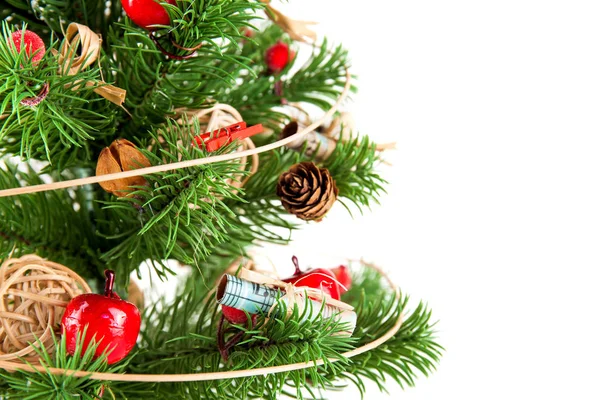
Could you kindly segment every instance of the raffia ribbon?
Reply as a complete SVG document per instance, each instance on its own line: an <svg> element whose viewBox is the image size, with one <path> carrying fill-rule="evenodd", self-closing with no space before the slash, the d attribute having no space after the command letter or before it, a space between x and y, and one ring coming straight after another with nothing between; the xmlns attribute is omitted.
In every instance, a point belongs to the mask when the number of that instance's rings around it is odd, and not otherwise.
<svg viewBox="0 0 600 400"><path fill-rule="evenodd" d="M321 289L302 286L297 286L262 274L242 267L238 276L238 277L245 280L259 284L269 285L275 288L281 289L285 294L282 298L292 307L306 296L323 302L328 305L335 307L342 311L353 311L354 307L346 303L332 298ZM297 305L302 306L302 304Z"/></svg>
<svg viewBox="0 0 600 400"><path fill-rule="evenodd" d="M98 60L100 54L102 39L88 27L84 25L76 23L70 23L65 34L65 39L59 53L55 51L58 55L58 60L60 67L60 73L64 75L75 75L80 71L88 67ZM107 84L101 79L102 85L94 88L94 92L98 94L114 104L121 106L125 100L126 94L126 90ZM99 82L90 81L86 81L85 86L94 86ZM81 48L79 56L75 55L79 46Z"/></svg>
<svg viewBox="0 0 600 400"><path fill-rule="evenodd" d="M317 38L317 34L308 27L310 25L315 25L318 23L309 21L294 20L286 16L279 11L273 8L270 4L270 0L261 0L266 6L268 17L283 30L294 40L308 43L315 42Z"/></svg>

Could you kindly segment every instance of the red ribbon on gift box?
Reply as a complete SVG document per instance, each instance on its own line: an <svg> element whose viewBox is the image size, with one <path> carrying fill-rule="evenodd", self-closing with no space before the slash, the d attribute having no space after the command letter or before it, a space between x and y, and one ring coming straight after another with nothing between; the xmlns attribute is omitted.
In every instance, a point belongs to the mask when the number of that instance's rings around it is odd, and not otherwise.
<svg viewBox="0 0 600 400"><path fill-rule="evenodd" d="M242 121L225 127L212 132L208 132L197 136L194 138L196 143L199 147L204 147L209 152L213 152L230 143L236 140L241 140L252 136L259 133L263 132L263 127L261 123L250 127L247 127L245 122Z"/></svg>

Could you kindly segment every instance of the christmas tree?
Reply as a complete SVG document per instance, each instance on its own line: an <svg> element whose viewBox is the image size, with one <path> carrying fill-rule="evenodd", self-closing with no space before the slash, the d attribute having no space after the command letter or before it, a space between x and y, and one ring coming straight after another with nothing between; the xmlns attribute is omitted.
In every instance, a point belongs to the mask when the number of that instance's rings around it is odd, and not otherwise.
<svg viewBox="0 0 600 400"><path fill-rule="evenodd" d="M342 106L354 88L346 49L316 38L308 23L284 16L266 0L111 0L3 0L0 11L3 21L0 42L0 257L3 261L0 285L3 346L0 350L0 395L6 398L239 398L326 398L326 392L354 383L363 393L367 379L375 382L382 391L389 379L401 386L412 386L419 374L428 375L435 367L443 350L436 340L430 309L420 303L412 306L379 269L359 261L333 269L299 270L287 280L272 276L251 261L252 248L263 243L288 244L302 224L327 223L326 213L334 206L364 212L384 194L386 182L378 173L384 148L354 130ZM148 268L161 279L184 272L178 265L191 266L191 272L172 300L146 305L135 294L129 277ZM229 285L248 283L265 299L272 293L273 301L250 309L239 306L247 297L230 298ZM83 318L84 308L120 307L126 321L105 323L102 311ZM136 308L117 297L117 292L141 308L141 328ZM67 300L52 297L78 287ZM78 293L100 292L106 280L105 297Z"/></svg>

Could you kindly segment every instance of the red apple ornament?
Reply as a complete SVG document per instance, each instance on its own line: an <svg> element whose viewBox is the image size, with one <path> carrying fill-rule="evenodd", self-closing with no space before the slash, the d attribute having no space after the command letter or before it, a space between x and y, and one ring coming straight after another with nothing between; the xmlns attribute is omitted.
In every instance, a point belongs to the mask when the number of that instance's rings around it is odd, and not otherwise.
<svg viewBox="0 0 600 400"><path fill-rule="evenodd" d="M23 31L19 30L12 33L11 39L17 51L20 53L23 43L25 47L25 53L31 58L34 65L38 63L43 57L46 51L45 46L43 41L37 34L33 32L28 30Z"/></svg>
<svg viewBox="0 0 600 400"><path fill-rule="evenodd" d="M281 72L288 64L294 56L293 52L291 52L288 45L282 42L278 42L266 50L265 57L265 61L270 72L275 73Z"/></svg>
<svg viewBox="0 0 600 400"><path fill-rule="evenodd" d="M134 23L139 26L146 29L151 30L153 25L170 25L170 18L165 8L158 1L163 1L173 5L177 4L175 0L121 0L122 5L125 12Z"/></svg>
<svg viewBox="0 0 600 400"><path fill-rule="evenodd" d="M100 356L107 349L111 350L107 358L108 364L113 364L125 358L135 345L140 329L141 321L139 312L135 305L123 300L113 291L114 277L114 272L110 270L105 271L106 281L104 295L96 294L83 294L72 299L67 306L62 321L62 332L66 337L67 350L72 356L76 348L77 337L82 334L87 325L87 329L82 350L86 350L94 337L96 342L100 342L95 353L95 357Z"/></svg>
<svg viewBox="0 0 600 400"><path fill-rule="evenodd" d="M292 260L296 270L293 276L282 280L282 281L287 282L299 287L304 286L313 288L322 289L324 293L329 295L336 300L340 300L341 293L343 290L337 282L334 274L331 270L320 268L316 269L312 269L302 272L299 266L298 260L296 256L292 256Z"/></svg>

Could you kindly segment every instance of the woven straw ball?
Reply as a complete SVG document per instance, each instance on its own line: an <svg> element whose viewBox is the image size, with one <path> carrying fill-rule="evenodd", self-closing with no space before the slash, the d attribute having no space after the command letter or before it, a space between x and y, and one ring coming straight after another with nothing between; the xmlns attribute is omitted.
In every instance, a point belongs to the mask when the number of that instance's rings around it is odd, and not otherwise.
<svg viewBox="0 0 600 400"><path fill-rule="evenodd" d="M0 267L0 360L9 360L21 357L30 360L37 359L34 347L30 343L35 343L37 338L48 350L52 350L53 346L52 332L57 333L66 306L73 297L85 293L91 293L91 289L81 277L67 267L41 258L35 255L27 255L20 258L12 258L5 261Z"/></svg>

